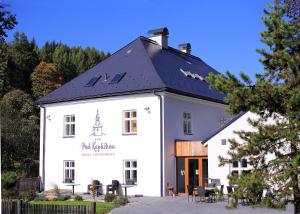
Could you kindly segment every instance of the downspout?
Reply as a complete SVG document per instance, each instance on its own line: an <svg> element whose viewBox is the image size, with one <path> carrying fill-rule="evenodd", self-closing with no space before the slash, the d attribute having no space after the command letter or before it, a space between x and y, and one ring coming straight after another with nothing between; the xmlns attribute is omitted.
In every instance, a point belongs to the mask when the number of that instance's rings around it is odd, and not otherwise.
<svg viewBox="0 0 300 214"><path fill-rule="evenodd" d="M42 155L43 159L42 166L43 167L42 172L42 184L41 188L44 192L45 188L45 149L46 133L46 108L44 106L40 106L42 109L43 107L43 150Z"/></svg>
<svg viewBox="0 0 300 214"><path fill-rule="evenodd" d="M160 102L160 194L162 198L164 194L163 187L163 115L162 117L163 113L162 96L155 91L153 91L153 94L159 98Z"/></svg>

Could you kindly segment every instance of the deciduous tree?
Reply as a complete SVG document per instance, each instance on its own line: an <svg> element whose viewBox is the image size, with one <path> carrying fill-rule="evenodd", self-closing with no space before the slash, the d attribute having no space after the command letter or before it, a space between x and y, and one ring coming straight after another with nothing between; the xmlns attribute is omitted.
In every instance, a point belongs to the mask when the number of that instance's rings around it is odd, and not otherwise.
<svg viewBox="0 0 300 214"><path fill-rule="evenodd" d="M56 68L56 65L52 63L41 62L34 70L34 71L31 75L32 85L32 89L33 95L37 98L41 97L46 95L52 91L62 86L62 78L59 74Z"/></svg>

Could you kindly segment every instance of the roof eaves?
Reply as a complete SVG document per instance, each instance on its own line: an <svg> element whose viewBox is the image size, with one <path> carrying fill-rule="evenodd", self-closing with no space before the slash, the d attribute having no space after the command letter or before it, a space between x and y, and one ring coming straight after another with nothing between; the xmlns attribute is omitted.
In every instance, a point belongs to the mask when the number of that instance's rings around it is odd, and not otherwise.
<svg viewBox="0 0 300 214"><path fill-rule="evenodd" d="M132 91L120 92L114 93L110 93L98 95L90 96L83 96L70 99L63 99L59 100L59 99L47 101L40 101L42 102L35 101L36 105L40 105L49 104L59 103L66 102L83 100L99 98L103 98L120 96L129 95L140 94L147 93L160 92L166 91L166 89L164 88L157 88L155 89L151 89Z"/></svg>
<svg viewBox="0 0 300 214"><path fill-rule="evenodd" d="M186 96L196 98L205 100L214 102L222 104L227 105L223 100L216 99L209 97L198 95L190 93L185 92L170 88L166 88L166 91L169 92L177 94Z"/></svg>
<svg viewBox="0 0 300 214"><path fill-rule="evenodd" d="M216 135L232 124L241 117L248 112L242 112L240 113L235 117L229 121L229 122L219 129L214 133L203 141L202 140L202 144L204 144Z"/></svg>

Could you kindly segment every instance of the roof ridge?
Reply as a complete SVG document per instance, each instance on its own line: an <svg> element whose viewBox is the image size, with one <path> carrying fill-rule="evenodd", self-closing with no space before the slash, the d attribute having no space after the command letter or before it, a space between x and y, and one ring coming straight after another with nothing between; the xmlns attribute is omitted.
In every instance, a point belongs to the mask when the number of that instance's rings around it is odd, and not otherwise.
<svg viewBox="0 0 300 214"><path fill-rule="evenodd" d="M141 41L143 48L147 56L147 58L150 62L151 66L152 64L153 69L156 73L158 77L166 88L167 86L167 85L163 80L157 71L157 69L154 64L151 57L150 56L143 42ZM159 45L156 42L150 39L146 38L149 41L147 42L150 42ZM138 38L143 39L145 39L145 37L141 36Z"/></svg>

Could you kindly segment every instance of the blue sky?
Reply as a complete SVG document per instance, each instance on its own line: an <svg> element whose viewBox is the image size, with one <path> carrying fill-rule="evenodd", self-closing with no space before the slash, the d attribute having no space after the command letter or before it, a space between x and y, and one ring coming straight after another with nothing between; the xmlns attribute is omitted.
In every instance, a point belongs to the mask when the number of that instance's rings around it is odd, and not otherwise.
<svg viewBox="0 0 300 214"><path fill-rule="evenodd" d="M165 0L119 0L102 1L96 0L27 0L3 1L10 4L10 10L17 15L18 24L16 28L9 33L8 42L12 39L13 33L17 31L25 32L29 38L34 37L40 47L47 41L60 41L71 46L91 46L103 51L113 53L140 35L147 36L147 30L167 26L170 32L169 45L177 48L178 44L188 42L192 43L192 53L199 57L220 72L228 70L236 74L243 70L253 78L255 72L262 72L263 66L258 62L259 56L255 50L263 46L260 41L260 32L264 30L264 26L261 20L263 10L271 0L214 0Z"/></svg>

